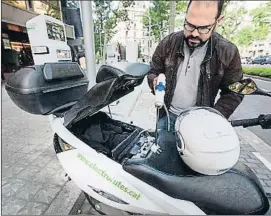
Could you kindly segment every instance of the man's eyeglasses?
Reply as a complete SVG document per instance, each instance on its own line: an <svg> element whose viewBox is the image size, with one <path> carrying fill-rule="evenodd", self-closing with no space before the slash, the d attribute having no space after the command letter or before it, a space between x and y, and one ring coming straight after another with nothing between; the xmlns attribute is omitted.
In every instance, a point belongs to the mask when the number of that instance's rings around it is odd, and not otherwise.
<svg viewBox="0 0 271 216"><path fill-rule="evenodd" d="M212 25L202 26L196 26L188 22L186 21L188 20L185 20L184 27L186 30L192 32L196 29L197 29L200 34L208 34L212 28L216 23L216 20Z"/></svg>

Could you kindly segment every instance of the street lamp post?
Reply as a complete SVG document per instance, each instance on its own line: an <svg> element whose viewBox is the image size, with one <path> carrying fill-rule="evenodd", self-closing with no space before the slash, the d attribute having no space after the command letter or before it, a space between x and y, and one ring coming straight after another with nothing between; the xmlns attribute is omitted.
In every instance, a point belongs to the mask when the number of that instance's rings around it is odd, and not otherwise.
<svg viewBox="0 0 271 216"><path fill-rule="evenodd" d="M148 35L148 51L149 63L151 60L150 51L150 47L151 43L150 45L151 37L151 22L150 11L150 7L148 7L148 18L149 22Z"/></svg>
<svg viewBox="0 0 271 216"><path fill-rule="evenodd" d="M96 65L95 56L94 35L93 19L92 12L92 1L81 1L81 9L82 13L83 29L84 38L85 52L87 74L89 81L89 89L95 85L96 83Z"/></svg>

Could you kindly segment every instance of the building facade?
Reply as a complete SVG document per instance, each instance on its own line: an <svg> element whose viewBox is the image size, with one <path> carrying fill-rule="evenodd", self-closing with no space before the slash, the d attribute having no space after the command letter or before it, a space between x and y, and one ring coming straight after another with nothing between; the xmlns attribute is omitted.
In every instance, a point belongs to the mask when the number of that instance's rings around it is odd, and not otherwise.
<svg viewBox="0 0 271 216"><path fill-rule="evenodd" d="M271 32L265 40L257 41L253 41L253 42L250 46L242 48L240 48L240 55L243 57L256 57L268 55L271 55Z"/></svg>
<svg viewBox="0 0 271 216"><path fill-rule="evenodd" d="M138 43L140 50L141 56L147 60L151 57L153 53L157 44L158 43L154 43L154 38L152 37L149 38L148 33L148 29L144 28L142 21L144 16L147 16L148 6L149 8L149 2L145 1L135 1L135 3L132 7L128 8L127 9L128 13L129 21L125 22L119 22L116 28L117 33L113 36L109 43L119 43L124 46L126 46L129 40L130 41L135 41ZM149 40L149 44L148 46L148 42ZM150 46L150 51L149 49Z"/></svg>
<svg viewBox="0 0 271 216"><path fill-rule="evenodd" d="M4 0L1 2L2 10L1 28L2 32L1 39L2 61L2 71L11 72L15 70L19 67L33 64L33 60L31 52L31 48L29 40L26 29L26 22L36 16L43 14L51 16L57 19L62 20L62 16L61 5L59 0L55 1L49 0L45 1L27 0L13 1L15 0ZM67 25L65 24L67 38L72 39L74 38L74 31L73 26Z"/></svg>

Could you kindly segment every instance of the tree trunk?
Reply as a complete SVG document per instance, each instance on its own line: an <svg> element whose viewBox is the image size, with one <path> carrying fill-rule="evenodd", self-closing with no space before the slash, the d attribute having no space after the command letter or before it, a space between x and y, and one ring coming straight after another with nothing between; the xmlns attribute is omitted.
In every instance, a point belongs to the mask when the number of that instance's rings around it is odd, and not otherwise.
<svg viewBox="0 0 271 216"><path fill-rule="evenodd" d="M103 54L103 59L102 63L105 64L105 58L107 46L107 33L105 30L104 35L105 33L104 37L104 41Z"/></svg>
<svg viewBox="0 0 271 216"><path fill-rule="evenodd" d="M169 33L175 32L174 31L175 27L175 23L176 9L176 2L174 1L170 1L170 7L169 22Z"/></svg>
<svg viewBox="0 0 271 216"><path fill-rule="evenodd" d="M101 59L101 58L103 55L102 42L102 32L100 31L99 35L100 33L100 57L99 64Z"/></svg>

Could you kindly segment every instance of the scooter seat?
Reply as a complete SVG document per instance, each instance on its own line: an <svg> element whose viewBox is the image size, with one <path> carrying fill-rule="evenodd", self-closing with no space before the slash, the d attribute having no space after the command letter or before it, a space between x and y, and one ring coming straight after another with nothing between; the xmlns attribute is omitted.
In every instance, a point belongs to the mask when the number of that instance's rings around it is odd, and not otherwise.
<svg viewBox="0 0 271 216"><path fill-rule="evenodd" d="M141 79L149 72L150 68L150 66L146 64L140 63L123 62L119 62L119 63L112 65L102 65L99 70L97 74L96 81L98 83L102 82L108 79L121 77L125 75L127 75L136 79Z"/></svg>
<svg viewBox="0 0 271 216"><path fill-rule="evenodd" d="M124 170L173 198L190 201L194 203L207 214L238 214L242 215L247 214L265 214L269 208L269 202L261 185L255 174L245 165L241 163L237 163L231 170L224 174L216 176L210 176L202 175L193 171L183 163L177 151L175 141L175 137L173 133L169 133L165 131L161 131L158 138L158 142L162 150L161 154L152 153L145 158L136 159L134 158L127 160L123 165Z"/></svg>

